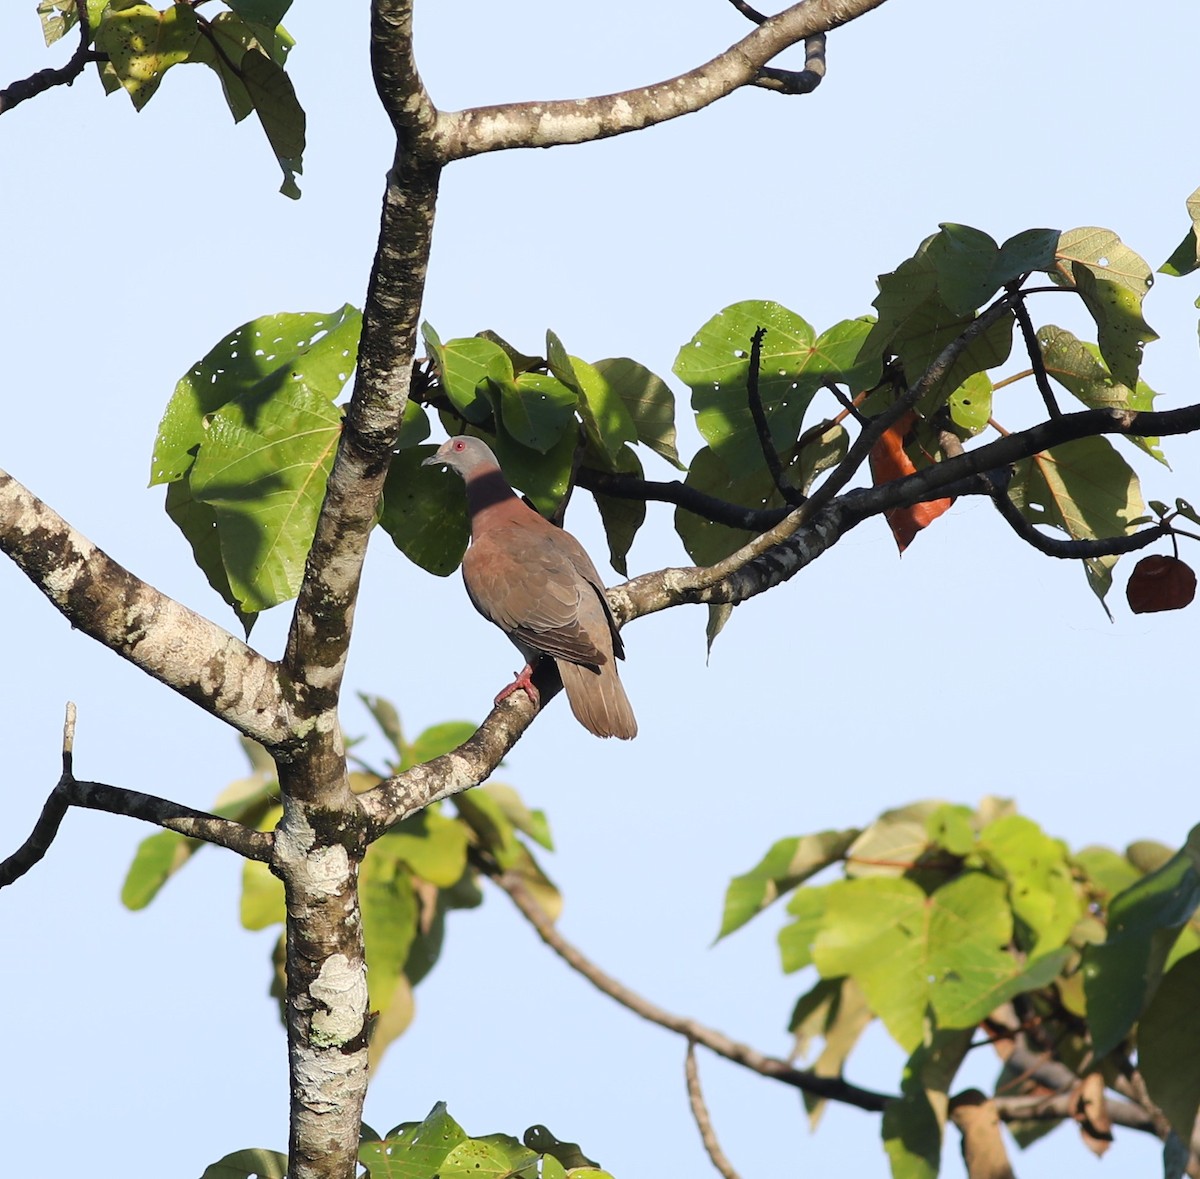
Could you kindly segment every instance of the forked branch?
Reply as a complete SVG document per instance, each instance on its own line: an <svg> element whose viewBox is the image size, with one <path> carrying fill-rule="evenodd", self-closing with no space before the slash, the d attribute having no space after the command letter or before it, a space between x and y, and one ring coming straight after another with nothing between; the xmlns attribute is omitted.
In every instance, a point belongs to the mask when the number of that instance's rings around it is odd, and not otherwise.
<svg viewBox="0 0 1200 1179"><path fill-rule="evenodd" d="M73 750L76 715L75 704L68 704L64 726L61 777L51 793L31 834L19 849L0 863L0 888L10 884L26 873L45 856L68 809L75 806L138 818L186 836L228 848L249 859L270 861L274 835L248 828L239 823L190 808L166 799L118 787L75 779L73 772Z"/></svg>

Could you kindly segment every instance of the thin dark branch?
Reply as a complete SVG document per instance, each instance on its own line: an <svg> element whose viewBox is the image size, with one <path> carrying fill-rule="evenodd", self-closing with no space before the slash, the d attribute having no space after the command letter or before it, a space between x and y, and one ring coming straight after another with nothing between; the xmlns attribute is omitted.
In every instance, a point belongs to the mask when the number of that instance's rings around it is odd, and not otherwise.
<svg viewBox="0 0 1200 1179"><path fill-rule="evenodd" d="M704 1099L695 1058L695 1041L688 1039L685 1063L685 1074L689 1103L705 1149L716 1170L726 1179L741 1179L723 1151L716 1136L709 1112Z"/></svg>
<svg viewBox="0 0 1200 1179"><path fill-rule="evenodd" d="M759 25L765 24L769 17L761 13L743 0L729 0L735 9L753 23Z"/></svg>
<svg viewBox="0 0 1200 1179"><path fill-rule="evenodd" d="M872 1112L882 1112L891 1096L859 1088L837 1077L825 1077L806 1070L798 1070L785 1061L767 1056L693 1020L670 1013L647 1000L610 976L563 938L548 915L515 873L501 871L493 866L489 871L490 878L507 893L547 946L595 987L638 1016L702 1045L717 1054L759 1074L793 1086L812 1095L844 1103Z"/></svg>
<svg viewBox="0 0 1200 1179"><path fill-rule="evenodd" d="M795 508L807 498L787 482L781 460L774 444L761 397L759 383L761 368L761 348L767 329L759 326L752 335L747 376L747 399L763 456L776 489L788 504Z"/></svg>
<svg viewBox="0 0 1200 1179"><path fill-rule="evenodd" d="M118 787L74 779L72 771L76 706L68 703L62 750L62 775L49 796L31 834L19 849L0 863L0 888L9 885L25 874L45 856L69 807L76 806L138 818L195 839L220 845L251 859L269 861L274 839L271 833L256 831L236 822L193 809L165 799Z"/></svg>
<svg viewBox="0 0 1200 1179"><path fill-rule="evenodd" d="M826 71L826 36L822 33L805 39L806 60L804 69L800 71L786 70L768 66L761 67L752 84L756 87L787 95L802 95L812 93L824 78Z"/></svg>
<svg viewBox="0 0 1200 1179"><path fill-rule="evenodd" d="M590 468L580 468L576 484L587 490L616 498L670 503L703 518L729 527L758 532L774 526L789 514L787 508L753 509L730 503L689 487L678 481L648 481L623 473L608 472Z"/></svg>
<svg viewBox="0 0 1200 1179"><path fill-rule="evenodd" d="M870 420L861 411L856 403L834 381L826 380L823 385L843 407L847 414L853 417L860 426L866 427Z"/></svg>
<svg viewBox="0 0 1200 1179"><path fill-rule="evenodd" d="M1009 290L1016 298L1013 307L1030 360L1036 383L1050 418L1057 418L1063 415L1054 395L1045 365L1044 357L1022 293L1010 284Z"/></svg>
<svg viewBox="0 0 1200 1179"><path fill-rule="evenodd" d="M71 85L89 63L106 59L106 55L90 49L91 35L85 3L81 1L76 7L80 32L79 44L70 58L63 66L44 69L26 78L12 83L0 92L0 115L23 102L59 85Z"/></svg>
<svg viewBox="0 0 1200 1179"><path fill-rule="evenodd" d="M1083 559L1122 555L1139 550L1171 532L1171 526L1159 523L1139 532L1119 537L1077 540L1052 537L1041 532L1023 516L1002 488L997 488L991 495L992 501L1000 515L1019 537L1046 555L1062 559Z"/></svg>

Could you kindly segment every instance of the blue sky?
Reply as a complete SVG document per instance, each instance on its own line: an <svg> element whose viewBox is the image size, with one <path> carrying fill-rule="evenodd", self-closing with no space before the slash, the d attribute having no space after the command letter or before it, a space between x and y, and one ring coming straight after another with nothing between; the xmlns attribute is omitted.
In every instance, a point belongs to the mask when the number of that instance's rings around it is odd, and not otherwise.
<svg viewBox="0 0 1200 1179"><path fill-rule="evenodd" d="M984 502L961 502L900 559L882 521L864 525L789 585L739 608L706 663L702 610L677 610L630 626L624 679L642 730L633 744L596 743L556 701L497 775L550 814L559 849L545 864L567 896L562 931L630 987L772 1054L787 1054L790 1005L808 983L779 974L773 913L713 949L725 884L782 835L864 824L886 807L929 796L968 802L999 793L1074 847L1146 837L1179 844L1195 818L1193 730L1197 612L1136 618L1124 608L1119 566L1110 624L1077 569L1024 549ZM424 316L447 338L491 328L532 353L550 326L582 358L631 355L668 379L675 352L718 309L743 298L774 298L821 328L869 310L875 283L943 220L974 224L1000 240L1026 227L1109 226L1157 267L1187 228L1183 201L1200 181L1188 120L1199 14L1182 4L1136 18L1111 0L965 5L947 0L894 0L829 40L827 81L805 99L748 91L696 116L606 143L466 160L445 174ZM298 41L290 69L310 120L301 202L280 198L276 165L254 121L233 127L209 71L177 68L142 115L89 76L11 111L2 123L0 463L139 576L232 629L147 482L153 431L177 378L227 332L255 315L362 303L391 145L367 69L365 6L299 4L286 22ZM12 1174L82 1165L93 1175L194 1175L230 1149L286 1143L285 1040L266 990L271 935L244 933L236 923L239 866L230 854L208 849L144 913L126 913L116 895L143 826L109 816L72 812L44 863L0 897L0 995L10 1015L1 1129ZM683 1044L618 1009L548 955L502 896L491 891L482 910L453 917L442 962L419 990L417 1023L382 1064L366 1112L380 1130L444 1100L471 1134L546 1124L623 1178L708 1172L682 1089ZM11 565L0 565L0 651L6 671L0 737L7 851L26 836L57 776L63 703L78 702L77 774L205 806L245 766L233 734L68 627ZM418 7L418 52L427 87L442 107L607 92L668 77L714 55L749 27L721 0L615 0L601 7L446 0ZM369 554L347 687L391 697L411 734L442 719L479 719L516 666L510 645L472 611L457 577L439 581L407 564L379 533ZM744 1175L887 1174L875 1117L833 1108L811 1136L796 1093L702 1055L701 1074L724 1148ZM1160 279L1145 312L1164 340L1148 349L1144 374L1168 408L1196 400L1195 282ZM13 80L66 56L43 51L33 0L0 8L0 80ZM1167 440L1173 473L1139 461L1148 498L1200 497L1200 450L1189 440ZM685 562L667 509L655 508L629 559L632 573ZM1014 1162L1025 1179L1083 1165L1068 1127ZM875 1088L898 1084L900 1052L873 1032L848 1075ZM1158 1143L1126 1133L1105 1164L1111 1173L1151 1173ZM567 522L602 563L600 526L580 498ZM285 607L260 621L254 643L277 655L288 621ZM1018 386L1002 405L1005 423L1033 419L1032 394ZM684 451L698 447L682 385L673 378ZM342 723L365 733L369 719L349 693ZM988 1086L996 1066L981 1059L964 1079ZM944 1175L962 1176L952 1136Z"/></svg>

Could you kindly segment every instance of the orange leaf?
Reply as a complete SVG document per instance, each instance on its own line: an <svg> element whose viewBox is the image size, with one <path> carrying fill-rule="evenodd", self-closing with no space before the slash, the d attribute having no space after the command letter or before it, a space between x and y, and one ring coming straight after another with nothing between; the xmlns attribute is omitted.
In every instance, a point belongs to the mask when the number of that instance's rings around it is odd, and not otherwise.
<svg viewBox="0 0 1200 1179"><path fill-rule="evenodd" d="M904 448L905 439L916 421L916 414L909 410L883 434L870 453L870 465L875 486L916 473L916 469ZM886 511L885 516L901 553L905 550L918 533L950 508L953 502L952 498L944 498Z"/></svg>

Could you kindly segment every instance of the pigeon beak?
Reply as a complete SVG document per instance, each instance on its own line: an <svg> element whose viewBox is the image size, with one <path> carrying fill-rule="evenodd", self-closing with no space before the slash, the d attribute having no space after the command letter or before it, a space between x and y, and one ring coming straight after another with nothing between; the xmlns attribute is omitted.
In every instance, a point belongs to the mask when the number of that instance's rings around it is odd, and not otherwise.
<svg viewBox="0 0 1200 1179"><path fill-rule="evenodd" d="M424 467L435 465L444 465L445 461L441 455L440 450L422 461L421 466Z"/></svg>

